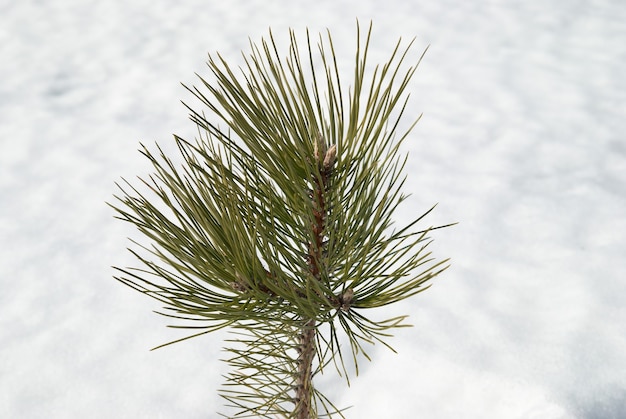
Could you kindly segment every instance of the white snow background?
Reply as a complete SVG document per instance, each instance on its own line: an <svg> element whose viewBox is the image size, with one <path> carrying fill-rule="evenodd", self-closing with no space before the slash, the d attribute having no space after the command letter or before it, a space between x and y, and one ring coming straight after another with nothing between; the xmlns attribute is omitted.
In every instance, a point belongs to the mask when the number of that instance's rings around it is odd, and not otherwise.
<svg viewBox="0 0 626 419"><path fill-rule="evenodd" d="M153 313L160 304L114 281L112 266L138 266L126 249L128 237L141 238L133 228L115 219L105 201L112 202L116 181L150 173L148 162L137 151L140 141L152 146L155 141L174 154L171 133L192 139L196 132L179 100L195 103L179 83L197 84L194 71L208 77L207 52L219 52L232 64L242 64L240 52L272 31L283 42L292 26L303 41L306 26L314 33L330 29L349 80L358 18L364 27L373 19L372 63L385 59L398 37L415 38L414 58L431 45L412 83L407 120L424 112L405 148L410 154L405 192L413 194L396 218L404 223L438 201L439 205L423 226L458 221L460 225L433 233L435 257L452 257L452 265L426 292L375 315L409 314L413 328L398 330L390 341L398 355L379 345L372 349L373 363L364 361L350 388L330 370L319 383L340 406L355 406L345 413L351 418L625 418L626 410L626 7L621 0L437 1L200 1L131 0L96 1L4 0L0 10L0 418L213 418L224 408L217 391L228 368L219 360L225 334L208 335L152 352L148 349L183 335L164 326L170 321Z"/></svg>

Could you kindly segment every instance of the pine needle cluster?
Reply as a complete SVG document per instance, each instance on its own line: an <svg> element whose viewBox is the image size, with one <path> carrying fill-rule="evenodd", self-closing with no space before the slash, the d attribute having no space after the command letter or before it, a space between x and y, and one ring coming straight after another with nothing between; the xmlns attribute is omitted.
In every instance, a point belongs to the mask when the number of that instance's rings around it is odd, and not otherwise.
<svg viewBox="0 0 626 419"><path fill-rule="evenodd" d="M409 96L404 92L419 62L403 70L410 47L399 40L386 63L370 69L367 59L372 27L364 35L358 30L354 74L348 88L342 85L331 35L319 36L316 49L307 31L305 51L301 52L293 30L287 57L283 59L272 34L258 45L253 43L242 67L235 71L220 55L208 57L212 81L199 76L200 87L188 87L206 111L198 112L188 106L200 134L193 142L174 136L182 163L175 163L157 146L155 153L144 146L141 151L153 164L155 172L136 186L124 181L114 208L119 218L135 225L147 240L147 246L136 241L130 251L138 258L140 268L117 268L119 281L163 303L162 314L182 323L175 326L195 330L181 341L229 326L233 338L227 342L227 361L232 367L221 393L238 417L284 417L303 419L343 413L314 386L313 378L331 363L347 378L346 355L356 365L359 354L366 354L364 344L385 343L392 328L406 326L404 315L379 321L368 316L368 311L408 298L428 288L427 282L446 268L447 261L436 261L428 250L428 232L440 227L416 228L431 208L403 227L396 228L391 215L407 196L401 193L407 156L400 156L399 147L419 118L404 132L397 132Z"/></svg>

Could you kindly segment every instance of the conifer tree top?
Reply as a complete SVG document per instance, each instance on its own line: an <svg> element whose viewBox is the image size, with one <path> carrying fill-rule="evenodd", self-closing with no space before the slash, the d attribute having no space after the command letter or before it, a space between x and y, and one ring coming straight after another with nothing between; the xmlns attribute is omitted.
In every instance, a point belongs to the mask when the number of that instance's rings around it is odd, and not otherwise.
<svg viewBox="0 0 626 419"><path fill-rule="evenodd" d="M235 70L219 55L209 57L210 78L199 77L200 86L188 88L205 110L188 106L200 136L192 141L174 136L183 162L177 165L157 147L155 152L144 146L141 151L153 164L155 173L134 186L125 181L115 208L118 217L135 225L150 243L136 242L131 250L140 262L140 268L119 268L119 281L163 303L163 314L177 320L177 327L194 329L193 337L228 326L237 334L228 348L234 370L222 394L240 413L258 417L313 417L321 412L339 412L326 397L314 388L311 379L332 361L343 375L346 371L343 342L347 342L354 363L365 343L386 342L390 328L404 326L405 316L376 321L369 310L402 300L426 289L428 281L446 268L446 261L436 261L429 252L427 234L435 228L416 226L432 208L404 226L396 227L392 215L406 197L401 191L405 178L402 172L408 157L399 155L399 146L411 131L396 132L408 99L405 90L418 65L404 66L411 46L398 41L385 64L370 67L367 58L372 26L363 36L358 29L353 79L346 85L339 73L331 36L320 35L316 49L308 31L302 52L293 30L286 58L279 52L272 34L258 44L253 43L242 68Z"/></svg>

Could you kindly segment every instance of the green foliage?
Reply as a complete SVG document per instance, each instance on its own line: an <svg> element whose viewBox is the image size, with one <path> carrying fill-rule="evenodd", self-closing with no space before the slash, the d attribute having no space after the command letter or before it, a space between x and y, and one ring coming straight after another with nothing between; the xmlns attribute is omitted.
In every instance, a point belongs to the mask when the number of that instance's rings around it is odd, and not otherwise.
<svg viewBox="0 0 626 419"><path fill-rule="evenodd" d="M234 335L227 348L232 371L221 394L241 417L313 417L340 412L309 380L331 362L347 378L344 351L339 342L347 337L354 366L364 343L385 342L391 328L404 326L405 315L380 321L368 317L367 311L405 299L427 288L426 282L444 270L446 261L435 261L427 249L429 228L421 231L414 227L432 208L404 227L394 228L392 214L406 196L401 193L406 156L399 156L399 147L410 131L396 133L409 96L403 94L417 66L402 69L410 47L398 42L385 65L368 68L367 61L371 27L364 37L358 32L354 77L347 89L341 84L331 36L319 38L317 54L308 31L303 55L292 31L288 57L282 59L272 35L255 46L240 71L234 71L221 56L210 57L208 65L214 79L211 83L200 76L201 88L188 88L222 126L190 108L191 118L201 133L194 142L174 136L183 162L177 165L157 147L157 153L141 149L156 171L137 188L126 182L115 208L118 218L134 224L150 243L131 249L141 263L141 268L119 268L119 281L163 303L165 315L184 322L174 327L194 329L192 338L230 325Z"/></svg>

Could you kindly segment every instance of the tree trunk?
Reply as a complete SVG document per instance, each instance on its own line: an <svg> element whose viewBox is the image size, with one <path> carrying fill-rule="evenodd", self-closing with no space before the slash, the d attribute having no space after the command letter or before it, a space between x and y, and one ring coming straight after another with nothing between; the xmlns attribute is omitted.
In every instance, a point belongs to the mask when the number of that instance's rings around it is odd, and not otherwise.
<svg viewBox="0 0 626 419"><path fill-rule="evenodd" d="M313 397L312 378L312 366L314 357L316 352L315 327L316 325L315 320L309 320L304 326L299 336L299 340L297 365L298 369L296 385L296 403L295 418L300 419L311 419L311 405Z"/></svg>

